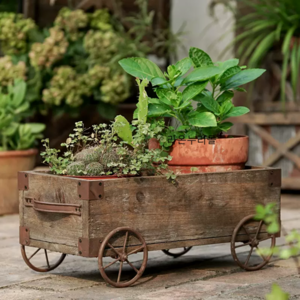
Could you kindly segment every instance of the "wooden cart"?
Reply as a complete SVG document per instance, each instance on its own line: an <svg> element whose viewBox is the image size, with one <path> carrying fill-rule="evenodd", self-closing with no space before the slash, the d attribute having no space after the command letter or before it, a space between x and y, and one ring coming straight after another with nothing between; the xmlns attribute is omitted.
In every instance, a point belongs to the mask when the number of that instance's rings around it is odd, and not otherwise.
<svg viewBox="0 0 300 300"><path fill-rule="evenodd" d="M258 270L267 264L271 257L260 256L261 261L251 264L250 259L261 241L269 240L271 248L275 245L275 235L268 235L263 221L254 221L255 205L276 202L280 210L281 169L251 167L240 171L179 175L176 180L176 184L168 182L164 176L122 178L110 180L85 180L36 172L19 172L20 208L20 242L24 260L29 267L36 271L45 272L52 270L61 264L67 254L89 257L98 257L99 269L105 281L116 287L130 286L138 280L145 270L149 251L162 249L167 254L177 257L187 252L192 246L231 242L232 255L237 264L245 270ZM40 249L44 249L46 267L37 267L33 261ZM122 278L122 268L132 268L132 278ZM139 265L129 260L139 251L143 255ZM54 262L50 262L49 251L62 253ZM166 249L183 248L178 254ZM118 267L118 272L109 272L110 266ZM238 253L241 249L250 250L248 255ZM30 247L36 248L32 255L28 254ZM107 265L105 257L112 257Z"/></svg>

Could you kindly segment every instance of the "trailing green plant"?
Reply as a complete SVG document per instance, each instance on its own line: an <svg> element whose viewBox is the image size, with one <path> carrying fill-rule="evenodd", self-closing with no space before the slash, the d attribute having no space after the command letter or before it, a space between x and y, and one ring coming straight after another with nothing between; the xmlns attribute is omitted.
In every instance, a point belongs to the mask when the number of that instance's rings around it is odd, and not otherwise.
<svg viewBox="0 0 300 300"><path fill-rule="evenodd" d="M148 59L135 57L124 59L119 62L123 69L132 76L150 81L158 98L147 98L149 104L147 116L149 120L154 118L174 117L180 125L176 129L171 126L166 127L164 134L159 139L161 145L165 148L171 146L175 139L182 138L198 138L206 136L215 137L221 136L223 132L228 131L233 124L229 122L225 122L227 118L239 116L249 112L248 107L234 107L232 100L235 91L246 92L241 86L254 80L263 74L266 71L262 69L245 69L245 66L239 66L239 59L231 59L224 62L213 62L207 53L197 48L191 48L189 52L189 56L168 67L167 72L163 73L158 66ZM135 113L135 118L140 112L139 105ZM192 101L196 101L197 107L192 106ZM187 72L193 67L192 73ZM210 84L210 90L207 89Z"/></svg>
<svg viewBox="0 0 300 300"><path fill-rule="evenodd" d="M283 64L281 80L281 98L284 109L285 101L285 94L287 74L289 68L291 71L291 81L294 94L294 99L296 99L297 86L299 74L300 52L300 45L299 41L300 31L300 2L297 0L275 0L271 1L267 0L254 1L244 0L239 1L245 8L250 10L249 14L243 15L239 8L242 6L231 5L236 1L213 0L213 7L218 3L227 5L234 13L236 21L235 29L243 29L241 33L237 35L235 39L228 45L228 49L235 45L237 55L241 55L242 62L247 61L250 67L259 67L266 56L276 45L281 43L281 50L283 58Z"/></svg>
<svg viewBox="0 0 300 300"><path fill-rule="evenodd" d="M36 143L36 140L42 137L41 133L45 128L44 124L36 123L25 123L26 118L30 112L30 104L25 100L26 84L23 80L15 80L14 85L8 85L5 92L0 89L0 151L17 150L25 150L34 147Z"/></svg>
<svg viewBox="0 0 300 300"><path fill-rule="evenodd" d="M106 175L140 175L145 172L149 175L158 173L167 168L166 161L172 159L162 149L148 150L148 141L164 130L164 123L160 125L147 123L148 105L148 97L145 88L148 84L148 79L141 82L137 80L140 90L139 102L138 104L139 110L137 119L130 124L123 116L119 115L111 125L102 124L98 125L93 125L92 131L85 130L82 122L77 122L73 133L69 135L67 142L61 145L67 149L60 158L58 150L49 148L49 141L44 139L45 152L41 153L44 158L44 162L49 164L51 171L56 174L81 175L95 176Z"/></svg>
<svg viewBox="0 0 300 300"><path fill-rule="evenodd" d="M300 234L298 231L294 230L288 233L283 226L280 227L279 221L278 206L276 203L270 203L265 206L261 205L256 205L256 212L255 219L259 220L263 220L267 226L266 229L269 234L275 234L281 231L285 238L288 248L283 248L275 246L274 248L260 248L257 251L258 254L266 257L274 254L278 256L282 259L286 259L293 258L299 275L300 273L300 263L298 257L300 253ZM289 294L284 292L277 284L273 284L271 293L266 296L266 300L286 300L290 299Z"/></svg>

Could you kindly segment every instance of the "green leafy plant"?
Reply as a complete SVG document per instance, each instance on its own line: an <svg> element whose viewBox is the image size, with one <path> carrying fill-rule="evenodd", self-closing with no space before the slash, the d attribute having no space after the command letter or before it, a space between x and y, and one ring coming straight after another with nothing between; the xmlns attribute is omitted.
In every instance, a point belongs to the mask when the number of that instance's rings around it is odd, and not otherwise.
<svg viewBox="0 0 300 300"><path fill-rule="evenodd" d="M299 35L300 33L300 3L296 0L276 0L272 1L266 0L255 1L243 0L239 1L244 7L250 11L246 16L239 9L240 6L232 5L234 1L213 0L213 6L219 3L227 5L234 13L236 21L236 29L243 29L241 33L237 35L235 39L228 45L228 49L234 45L236 48L236 53L241 56L242 63L247 61L250 67L256 67L260 65L268 53L281 42L281 50L283 58L283 65L281 81L281 98L284 108L285 100L285 90L287 75L287 71L290 67L291 73L291 81L295 99L296 97L299 71L300 53Z"/></svg>
<svg viewBox="0 0 300 300"><path fill-rule="evenodd" d="M17 150L23 150L31 148L35 146L36 140L42 137L41 133L45 128L44 124L36 123L23 123L30 112L30 104L25 100L26 88L26 83L21 80L15 80L14 85L8 85L6 93L0 90L0 151Z"/></svg>
<svg viewBox="0 0 300 300"><path fill-rule="evenodd" d="M235 91L245 92L241 86L254 80L263 74L265 70L261 69L248 69L244 70L246 66L239 67L239 59L231 59L224 62L219 62L213 63L208 54L197 48L191 48L189 52L189 56L168 67L167 72L163 73L158 66L148 59L135 57L121 60L119 63L127 73L140 79L145 79L150 80L158 98L148 98L148 118L153 118L174 117L180 125L175 130L172 126L167 128L164 137L160 139L161 145L166 148L170 146L174 141L168 141L166 137L174 135L175 139L181 136L192 138L207 136L211 136L216 137L229 130L233 124L225 121L228 118L242 115L249 112L248 107L235 107L232 102ZM193 108L192 101L197 101L197 107ZM140 107L138 107L135 116L140 113ZM194 67L192 72L188 73L192 66ZM210 90L207 89L210 84Z"/></svg>

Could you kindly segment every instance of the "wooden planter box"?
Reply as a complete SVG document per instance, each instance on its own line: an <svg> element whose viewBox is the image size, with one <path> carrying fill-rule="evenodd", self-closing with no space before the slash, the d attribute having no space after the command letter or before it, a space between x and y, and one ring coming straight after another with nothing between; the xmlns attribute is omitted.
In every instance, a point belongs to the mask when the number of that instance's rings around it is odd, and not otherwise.
<svg viewBox="0 0 300 300"><path fill-rule="evenodd" d="M126 178L110 180L85 180L36 172L19 172L20 208L20 243L24 246L36 247L62 253L77 255L85 257L98 257L99 249L109 233L123 227L138 231L145 241L146 251L159 250L210 244L232 242L232 235L238 223L245 218L254 214L256 205L274 202L280 206L280 190L281 178L279 169L263 168L251 168L239 171L178 175L176 185L167 181L164 176ZM127 245L128 251L135 245L129 238ZM245 240L245 233L237 236L237 240ZM264 225L259 236L267 235ZM114 247L123 248L123 242ZM107 252L105 256L111 256L111 252Z"/></svg>
<svg viewBox="0 0 300 300"><path fill-rule="evenodd" d="M231 122L243 124L242 132L249 136L249 157L248 164L255 165L259 165L265 167L272 167L281 168L282 172L282 188L300 190L300 112L288 112L285 114L281 112L265 113L252 113L236 118L232 118Z"/></svg>

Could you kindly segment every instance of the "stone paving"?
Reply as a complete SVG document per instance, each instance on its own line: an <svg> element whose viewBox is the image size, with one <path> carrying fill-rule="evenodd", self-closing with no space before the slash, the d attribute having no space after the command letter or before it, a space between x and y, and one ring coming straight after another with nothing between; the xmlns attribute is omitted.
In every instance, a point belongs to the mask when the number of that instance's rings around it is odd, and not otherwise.
<svg viewBox="0 0 300 300"><path fill-rule="evenodd" d="M176 259L167 256L159 251L149 253L149 258L146 270L143 276L135 286L123 289L118 289L108 286L101 277L98 270L97 259L87 259L68 255L60 267L49 273L37 273L28 268L22 259L18 242L18 215L0 217L0 300L64 299L115 300L121 299L130 300L173 300L206 299L210 300L221 299L265 299L265 295L269 293L273 282L277 282L286 291L290 293L292 299L300 299L300 277L297 273L294 262L290 259L285 261L274 258L270 264L262 270L254 272L245 272L236 265L231 257L229 244L195 247L184 256ZM288 230L295 228L300 230L300 195L282 195L282 219L284 227ZM278 238L277 244L284 247L284 238ZM130 269L124 271L125 276L130 274ZM135 263L139 262L140 258L138 254ZM117 273L118 266L112 271ZM248 253L241 251L242 256Z"/></svg>

